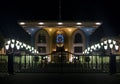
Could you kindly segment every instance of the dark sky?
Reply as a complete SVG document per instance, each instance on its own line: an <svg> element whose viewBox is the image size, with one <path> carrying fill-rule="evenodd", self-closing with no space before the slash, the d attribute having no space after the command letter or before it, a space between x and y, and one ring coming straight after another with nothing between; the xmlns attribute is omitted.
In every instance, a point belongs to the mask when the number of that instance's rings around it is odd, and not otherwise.
<svg viewBox="0 0 120 84"><path fill-rule="evenodd" d="M62 20L81 20L83 19L87 20L102 19L107 19L111 18L111 20L117 19L117 17L116 16L120 14L118 14L119 8L117 2L113 2L110 0L102 2L101 0L61 0L61 10ZM0 3L0 7L1 13L5 16L10 16L20 19L25 19L40 20L44 19L49 20L59 20L59 0L22 0L24 1L20 0L3 0L5 1Z"/></svg>
<svg viewBox="0 0 120 84"><path fill-rule="evenodd" d="M61 0L61 20L72 20L70 21L77 20L100 20L105 21L113 26L119 27L120 14L119 13L119 2L115 2L119 0L103 0L105 1L99 0ZM60 20L59 15L59 0L13 0L3 0L5 1L1 1L0 6L0 17L2 18L6 18L5 20L13 19L20 20ZM120 28L115 28L118 29Z"/></svg>

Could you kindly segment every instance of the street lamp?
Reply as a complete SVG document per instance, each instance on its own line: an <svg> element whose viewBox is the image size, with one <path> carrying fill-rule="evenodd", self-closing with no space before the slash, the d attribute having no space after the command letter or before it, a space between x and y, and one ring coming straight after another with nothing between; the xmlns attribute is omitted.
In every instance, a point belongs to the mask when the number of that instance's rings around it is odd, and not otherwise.
<svg viewBox="0 0 120 84"><path fill-rule="evenodd" d="M20 45L18 41L18 43L13 39L8 41L7 42L5 46L6 51L7 49L8 61L8 73L10 74L14 74L14 68L13 63L14 49L16 48L18 51L20 49Z"/></svg>
<svg viewBox="0 0 120 84"><path fill-rule="evenodd" d="M105 41L104 42L104 48L107 52L108 51L110 59L109 61L110 65L110 74L112 74L116 73L116 56L113 51L115 50L116 52L119 48L119 46L118 46L116 41L109 39Z"/></svg>
<svg viewBox="0 0 120 84"><path fill-rule="evenodd" d="M108 52L105 54L109 55L110 59L109 64L110 62L110 73L112 74L116 72L116 56L115 51L119 50L119 47L118 42L112 39L107 39L109 40L102 41L101 43L97 43L93 45L92 45L86 49L85 49L83 53L85 55L96 54L98 54L94 52L98 51L97 52L100 50L104 50L103 49ZM103 58L101 59L103 60ZM102 51L102 53L103 53L103 52ZM102 61L102 62L103 62L104 61ZM103 65L103 64L102 63L102 65Z"/></svg>
<svg viewBox="0 0 120 84"><path fill-rule="evenodd" d="M35 54L36 55L40 53L35 49L33 48L35 47L31 47L31 46L26 44L14 39L11 40L9 40L7 41L5 46L6 52L8 56L8 72L9 74L13 74L14 73L13 62L13 57L16 51L20 49L26 50L32 54ZM19 68L21 69L21 56L20 58L20 64L19 62L20 66ZM25 57L25 68L26 66L26 55Z"/></svg>

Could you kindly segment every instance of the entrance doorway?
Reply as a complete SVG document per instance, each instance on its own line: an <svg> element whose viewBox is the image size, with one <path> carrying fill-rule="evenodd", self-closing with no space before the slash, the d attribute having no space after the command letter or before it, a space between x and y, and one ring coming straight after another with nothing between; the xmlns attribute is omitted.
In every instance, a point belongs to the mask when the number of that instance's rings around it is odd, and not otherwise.
<svg viewBox="0 0 120 84"><path fill-rule="evenodd" d="M65 63L69 60L67 60L68 56L69 56L67 52L56 52L52 54L53 59L54 57L53 61L56 63Z"/></svg>
<svg viewBox="0 0 120 84"><path fill-rule="evenodd" d="M67 41L66 39L67 39L64 31L62 30L57 30L55 33L53 41L55 41L53 45L55 50L54 52L53 50L52 56L53 60L51 61L54 61L56 63L65 63L69 60L66 59L69 57L67 53L65 53L65 48L67 44L66 45Z"/></svg>

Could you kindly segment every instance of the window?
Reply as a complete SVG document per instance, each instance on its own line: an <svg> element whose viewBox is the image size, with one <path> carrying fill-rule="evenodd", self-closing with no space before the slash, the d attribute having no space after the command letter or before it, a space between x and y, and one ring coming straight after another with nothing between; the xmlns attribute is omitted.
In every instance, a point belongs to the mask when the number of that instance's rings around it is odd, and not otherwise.
<svg viewBox="0 0 120 84"><path fill-rule="evenodd" d="M82 47L74 47L74 52L77 53L82 53Z"/></svg>
<svg viewBox="0 0 120 84"><path fill-rule="evenodd" d="M41 55L49 52L49 44L48 46L49 42L49 35L47 31L43 29L42 29L38 31L36 35L35 42L35 47L36 47L38 51Z"/></svg>
<svg viewBox="0 0 120 84"><path fill-rule="evenodd" d="M82 37L80 33L77 33L75 36L74 44L75 43L82 43Z"/></svg>
<svg viewBox="0 0 120 84"><path fill-rule="evenodd" d="M41 30L39 33L38 38L38 43L46 43L47 33L45 31Z"/></svg>
<svg viewBox="0 0 120 84"><path fill-rule="evenodd" d="M38 47L39 54L40 53L46 53L46 47Z"/></svg>
<svg viewBox="0 0 120 84"><path fill-rule="evenodd" d="M38 38L38 43L46 43L46 36L39 35Z"/></svg>

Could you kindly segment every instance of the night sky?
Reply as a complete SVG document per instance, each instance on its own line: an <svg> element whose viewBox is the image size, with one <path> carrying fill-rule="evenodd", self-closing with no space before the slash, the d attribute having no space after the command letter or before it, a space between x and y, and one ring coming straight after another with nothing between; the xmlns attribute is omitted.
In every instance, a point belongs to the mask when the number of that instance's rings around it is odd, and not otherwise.
<svg viewBox="0 0 120 84"><path fill-rule="evenodd" d="M59 20L80 21L91 21L98 20L102 21L106 24L113 28L114 29L118 32L119 28L120 16L119 11L119 2L115 2L115 0L104 0L102 3L102 0L61 0L61 18L59 18L59 0L22 0L5 0L2 2L1 0L0 7L0 18L6 20L54 20L59 21Z"/></svg>
<svg viewBox="0 0 120 84"><path fill-rule="evenodd" d="M119 8L117 2L107 1L102 2L101 0L61 0L61 10L62 20L88 20L101 19L103 20L111 18L111 20L117 19L118 11L119 13ZM0 5L1 13L5 15L3 16L9 16L16 17L18 19L42 20L59 20L59 0L26 0L13 0L15 1L9 0L4 0L4 2L1 2Z"/></svg>

